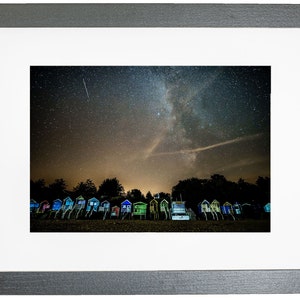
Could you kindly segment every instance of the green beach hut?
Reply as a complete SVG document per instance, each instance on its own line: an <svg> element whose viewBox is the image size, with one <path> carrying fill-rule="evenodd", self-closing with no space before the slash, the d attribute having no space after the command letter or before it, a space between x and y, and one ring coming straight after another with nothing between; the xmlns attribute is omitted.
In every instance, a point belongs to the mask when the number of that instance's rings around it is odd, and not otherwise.
<svg viewBox="0 0 300 300"><path fill-rule="evenodd" d="M138 216L139 216L141 220L142 218L146 219L147 209L147 204L143 202L135 202L137 203L133 203L133 214L132 212L133 217Z"/></svg>

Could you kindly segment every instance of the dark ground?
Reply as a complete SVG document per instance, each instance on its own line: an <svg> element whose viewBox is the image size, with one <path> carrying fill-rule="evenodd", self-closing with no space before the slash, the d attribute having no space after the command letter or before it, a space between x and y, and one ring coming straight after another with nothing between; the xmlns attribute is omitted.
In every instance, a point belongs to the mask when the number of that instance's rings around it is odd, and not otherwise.
<svg viewBox="0 0 300 300"><path fill-rule="evenodd" d="M148 220L75 220L31 219L30 222L30 231L33 232L270 232L270 220L266 219L254 220L256 219L235 220L225 220L215 221L211 220L181 221L162 220L158 221Z"/></svg>

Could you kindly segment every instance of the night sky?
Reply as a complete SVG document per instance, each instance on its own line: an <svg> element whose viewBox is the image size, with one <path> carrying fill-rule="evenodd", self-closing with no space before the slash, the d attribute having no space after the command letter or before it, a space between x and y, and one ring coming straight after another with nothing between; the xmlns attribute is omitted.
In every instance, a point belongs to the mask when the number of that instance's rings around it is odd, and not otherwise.
<svg viewBox="0 0 300 300"><path fill-rule="evenodd" d="M48 184L59 178L65 179L70 190L81 181L91 178L97 187L107 178L117 177L126 191L136 188L144 193L171 192L171 188L181 180L193 177L208 178L214 174L222 174L229 180L236 181L241 178L254 183L258 176L270 176L270 67L199 67L195 66L181 67L126 67L69 67L37 66L31 68L30 136L31 166L31 180L44 178Z"/></svg>

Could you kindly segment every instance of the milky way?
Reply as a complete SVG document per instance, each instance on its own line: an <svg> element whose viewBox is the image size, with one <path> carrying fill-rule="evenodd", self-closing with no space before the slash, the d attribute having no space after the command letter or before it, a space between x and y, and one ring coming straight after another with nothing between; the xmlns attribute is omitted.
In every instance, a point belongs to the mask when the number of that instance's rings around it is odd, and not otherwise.
<svg viewBox="0 0 300 300"><path fill-rule="evenodd" d="M253 66L249 67L130 67L37 67L31 67L31 113L30 117L31 179L43 178L49 183L56 178L65 178L70 190L79 182L91 178L97 186L106 178L117 177L126 190L137 188L144 192L171 192L171 188L180 180L192 177L207 178L216 173L224 175L227 179L236 181L240 178L253 182L260 176L270 176L270 67Z"/></svg>

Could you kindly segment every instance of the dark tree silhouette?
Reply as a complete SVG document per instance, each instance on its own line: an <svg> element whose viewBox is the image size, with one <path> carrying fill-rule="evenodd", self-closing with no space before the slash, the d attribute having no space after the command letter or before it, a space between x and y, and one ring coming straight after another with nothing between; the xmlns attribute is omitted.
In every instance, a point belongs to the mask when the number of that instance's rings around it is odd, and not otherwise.
<svg viewBox="0 0 300 300"><path fill-rule="evenodd" d="M105 179L99 187L97 194L100 196L104 196L108 197L108 198L121 196L124 192L124 188L123 187L120 183L117 178L114 178L110 179Z"/></svg>
<svg viewBox="0 0 300 300"><path fill-rule="evenodd" d="M149 202L153 199L153 197L150 191L148 191L146 195L146 201Z"/></svg>
<svg viewBox="0 0 300 300"><path fill-rule="evenodd" d="M172 188L172 195L173 201L181 201L181 200L186 202L186 207L191 208L196 212L197 206L203 196L204 192L204 185L207 184L207 180L204 180L196 178L188 178L190 179L181 180L177 185Z"/></svg>
<svg viewBox="0 0 300 300"><path fill-rule="evenodd" d="M264 205L270 202L270 178L268 177L262 177L260 175L256 181L256 183L258 191L259 202Z"/></svg>
<svg viewBox="0 0 300 300"><path fill-rule="evenodd" d="M92 180L91 179L87 179L86 182L80 182L73 190L73 195L75 198L81 195L86 199L89 199L95 196L97 191L96 187Z"/></svg>
<svg viewBox="0 0 300 300"><path fill-rule="evenodd" d="M45 199L48 198L48 187L46 187L45 180L43 179L37 179L39 180L35 181L30 180L30 198L36 200L34 201L40 202Z"/></svg>
<svg viewBox="0 0 300 300"><path fill-rule="evenodd" d="M180 201L181 199L186 202L187 207L197 211L197 204L205 199L211 202L215 199L219 201L221 204L227 201L231 203L239 202L240 204L247 203L258 206L264 203L270 202L270 179L267 177L259 177L255 184L251 184L240 178L238 182L228 181L223 175L217 174L213 174L210 179L205 179L191 178L179 181L172 189L173 202L175 200Z"/></svg>
<svg viewBox="0 0 300 300"><path fill-rule="evenodd" d="M127 196L132 203L132 201L134 202L141 201L145 201L145 198L141 191L138 189L132 189L132 190L127 192Z"/></svg>
<svg viewBox="0 0 300 300"><path fill-rule="evenodd" d="M48 192L49 198L49 200L52 201L58 198L62 200L63 199L69 194L66 191L67 186L65 180L61 178L62 179L55 179L55 181L51 184L49 184L49 189L48 187L49 194Z"/></svg>

